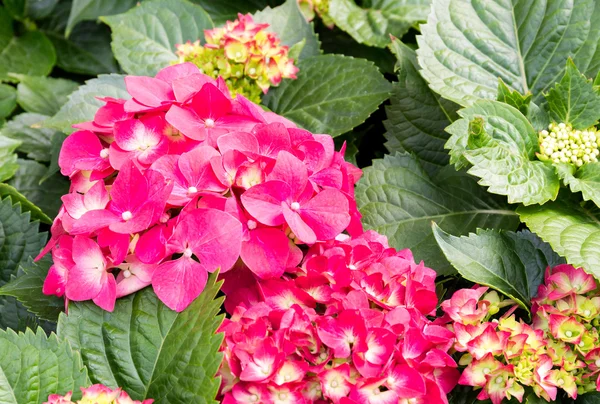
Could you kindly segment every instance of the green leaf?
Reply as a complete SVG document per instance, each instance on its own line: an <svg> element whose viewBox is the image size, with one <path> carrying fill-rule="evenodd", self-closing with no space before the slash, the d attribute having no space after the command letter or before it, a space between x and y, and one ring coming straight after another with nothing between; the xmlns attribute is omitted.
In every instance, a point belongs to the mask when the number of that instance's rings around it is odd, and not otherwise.
<svg viewBox="0 0 600 404"><path fill-rule="evenodd" d="M51 157L50 164L46 173L40 180L40 184L44 183L48 179L61 170L58 164L58 159L60 152L63 143L66 138L66 135L60 132L55 132L55 133L51 140Z"/></svg>
<svg viewBox="0 0 600 404"><path fill-rule="evenodd" d="M64 309L64 300L55 296L49 296L42 293L43 284L49 269L52 264L52 260L47 256L35 263L31 257L26 262L21 264L20 269L22 270L7 283L0 288L0 295L5 296L11 296L15 298L20 302L32 313L43 319L54 322L58 320L59 315Z"/></svg>
<svg viewBox="0 0 600 404"><path fill-rule="evenodd" d="M0 130L0 134L4 137L16 140L22 143L18 147L19 152L26 153L29 158L41 161L49 161L51 156L50 143L55 131L42 126L48 118L48 116L35 113L23 113L16 116L10 121Z"/></svg>
<svg viewBox="0 0 600 404"><path fill-rule="evenodd" d="M6 46L0 49L0 80L11 81L9 73L23 74L27 75L44 76L50 73L56 61L56 54L52 44L43 33L35 31L30 31L18 37L12 37Z"/></svg>
<svg viewBox="0 0 600 404"><path fill-rule="evenodd" d="M578 65L588 66L594 56L585 46L596 49L600 34L592 17L595 11L595 1L550 0L541 2L534 0L489 0L484 4L467 0L433 0L432 10L425 25L421 25L422 36L417 37L419 48L417 52L423 75L433 90L446 98L465 106L471 105L479 99L495 99L497 82L499 77L511 88L522 94L532 93L534 102L538 103L542 97L564 72L565 63L570 55Z"/></svg>
<svg viewBox="0 0 600 404"><path fill-rule="evenodd" d="M515 230L518 225L516 214L504 203L478 186L473 178L448 166L442 170L434 177L429 176L415 157L408 154L397 153L374 161L372 167L364 169L362 178L356 188L356 197L358 206L363 216L363 223L367 229L373 229L388 237L391 246L398 249L411 248L417 261L422 260L441 275L452 273L453 270L436 243L431 228L431 221L436 222L443 230L453 234L462 235L485 227L510 230Z"/></svg>
<svg viewBox="0 0 600 404"><path fill-rule="evenodd" d="M298 66L300 70L296 80L285 80L277 87L271 89L263 98L263 104L273 111L293 121L302 127L314 133L326 133L336 136L348 131L365 121L390 94L390 84L381 74L374 64L363 59L356 59L339 55L321 55L299 61Z"/></svg>
<svg viewBox="0 0 600 404"><path fill-rule="evenodd" d="M390 43L390 34L396 37L401 37L413 26L418 22L426 20L430 7L430 0L370 0L370 8L363 9L352 0L329 0L329 14L337 26L351 35L356 41L370 46L385 47Z"/></svg>
<svg viewBox="0 0 600 404"><path fill-rule="evenodd" d="M531 103L532 94L523 95L515 90L510 89L500 78L498 81L498 90L497 101L507 104L515 108L525 116L528 116L529 112L529 107Z"/></svg>
<svg viewBox="0 0 600 404"><path fill-rule="evenodd" d="M110 74L112 75L100 75L98 78L89 80L69 96L69 100L64 104L56 115L44 122L45 127L56 129L68 134L74 131L71 125L82 122L93 120L95 113L104 103L96 98L97 97L131 98L125 88L124 80L122 75Z"/></svg>
<svg viewBox="0 0 600 404"><path fill-rule="evenodd" d="M31 313L15 298L8 296L0 296L0 329L4 330L11 329L14 331L20 331L24 332L27 328L36 329L42 327L46 333L55 332L56 328L56 324L51 322L40 319L32 313Z"/></svg>
<svg viewBox="0 0 600 404"><path fill-rule="evenodd" d="M571 59L568 59L566 70L562 80L553 87L546 96L550 117L556 122L562 122L571 124L576 129L586 129L596 124L600 116L600 94L594 89L592 81L581 74Z"/></svg>
<svg viewBox="0 0 600 404"><path fill-rule="evenodd" d="M14 204L9 197L0 200L0 285L10 280L12 275L16 275L19 265L23 264L31 257L35 257L41 250L46 240L46 233L39 233L39 222L30 222L30 215L28 212L22 213L20 204Z"/></svg>
<svg viewBox="0 0 600 404"><path fill-rule="evenodd" d="M576 401L577 404L600 404L600 392L589 392L582 395L580 395Z"/></svg>
<svg viewBox="0 0 600 404"><path fill-rule="evenodd" d="M47 17L53 11L59 0L4 0L3 3L7 10L12 16L14 18L20 20L24 20L28 18L34 20Z"/></svg>
<svg viewBox="0 0 600 404"><path fill-rule="evenodd" d="M518 233L495 230L481 230L462 237L456 237L445 232L434 224L433 232L437 242L446 257L462 277L472 282L498 290L527 309L531 300L537 293L538 286L543 282L544 273L547 267L561 261L559 257L554 254L549 246L541 241L537 236L527 231Z"/></svg>
<svg viewBox="0 0 600 404"><path fill-rule="evenodd" d="M268 31L275 32L278 36L282 44L291 47L303 40L307 40L300 54L300 59L318 55L320 54L320 44L317 36L314 31L312 23L307 23L298 6L297 0L287 0L283 5L273 8L268 7L263 10L258 12L253 15L254 21L258 23L269 23Z"/></svg>
<svg viewBox="0 0 600 404"><path fill-rule="evenodd" d="M18 168L17 159L17 155L13 152L20 146L21 142L1 136L0 137L0 181L5 181L10 178L14 175Z"/></svg>
<svg viewBox="0 0 600 404"><path fill-rule="evenodd" d="M562 163L560 164L555 164L559 177L564 181L565 185L569 186L572 192L581 192L585 201L592 200L596 205L600 206L600 163L596 162L591 162L585 164L579 168L577 168L571 164Z"/></svg>
<svg viewBox="0 0 600 404"><path fill-rule="evenodd" d="M213 403L221 380L215 376L222 359L222 354L218 352L223 336L215 333L224 318L219 314L222 298L214 299L221 285L214 282L217 274L212 274L203 293L184 312L176 313L161 303L151 289L147 288L118 300L113 313L106 312L90 302L70 304L68 315L61 314L58 326L58 336L70 342L71 346L81 352L84 362L92 370L91 377L93 382L113 387L120 386L129 393L135 401L153 397L156 404L169 403Z"/></svg>
<svg viewBox="0 0 600 404"><path fill-rule="evenodd" d="M387 120L383 122L387 131L384 135L387 140L385 146L392 153L399 151L409 151L418 156L423 166L429 175L433 175L449 163L448 153L444 149L444 145L449 135L443 130L457 118L456 112L457 108L456 104L443 99L431 91L419 73L414 51L409 48L398 40L394 40L391 47L398 59L398 83L393 86L391 105L386 106Z"/></svg>
<svg viewBox="0 0 600 404"><path fill-rule="evenodd" d="M174 53L176 44L181 44L187 41L204 40L203 30L213 28L213 24L208 14L200 7L185 0L149 0L123 14L101 18L112 28L112 47L114 55L125 72L138 75L154 76L160 69L168 66L179 58Z"/></svg>
<svg viewBox="0 0 600 404"><path fill-rule="evenodd" d="M0 401L4 404L40 404L46 401L50 394L65 394L73 390L74 400L81 397L80 387L86 387L90 384L86 369L82 364L79 353L73 351L68 342L59 340L55 333L47 337L43 330L38 328L36 333L30 330L18 334L11 330L0 331Z"/></svg>
<svg viewBox="0 0 600 404"><path fill-rule="evenodd" d="M280 2L271 0L229 0L225 1L203 0L190 0L194 3L199 5L210 15L216 26L224 25L227 20L234 21L237 17L238 13L246 14L261 10L270 5L276 5Z"/></svg>
<svg viewBox="0 0 600 404"><path fill-rule="evenodd" d="M66 28L66 36L69 37L73 29L78 22L88 20L96 20L100 17L123 13L128 10L136 4L136 0L73 0Z"/></svg>
<svg viewBox="0 0 600 404"><path fill-rule="evenodd" d="M566 258L567 262L577 267L582 267L588 272L600 278L600 213L595 205L589 204L581 206L575 203L559 200L554 202L550 202L540 206L523 206L516 209L521 219L528 227L545 241L549 243L558 254Z"/></svg>
<svg viewBox="0 0 600 404"><path fill-rule="evenodd" d="M464 165L463 159L473 166L467 172L480 178L479 184L488 187L489 192L507 196L509 203L540 204L556 198L560 184L554 169L551 164L537 160L536 154L539 150L537 133L526 118L516 109L502 102L482 100L477 102L471 107L458 111L462 118L446 129L452 135L445 147L450 149L451 161L459 167Z"/></svg>
<svg viewBox="0 0 600 404"><path fill-rule="evenodd" d="M62 204L61 197L69 192L69 180L58 173L51 176L44 181L48 170L46 166L34 161L18 159L19 168L13 177L7 182L11 185L26 197L30 201L41 209L48 216L54 218L57 214Z"/></svg>
<svg viewBox="0 0 600 404"><path fill-rule="evenodd" d="M4 84L0 84L0 119L3 119L7 117L12 113L16 106L16 91L14 87Z"/></svg>
<svg viewBox="0 0 600 404"><path fill-rule="evenodd" d="M26 111L50 116L54 115L67 100L67 96L73 92L80 84L73 81L65 79L32 76L14 75L19 81L17 89L17 101L22 108Z"/></svg>
<svg viewBox="0 0 600 404"><path fill-rule="evenodd" d="M22 194L16 189L11 185L4 183L0 183L0 200L6 197L10 197L14 203L18 203L21 205L21 209L25 212L29 212L32 220L38 220L43 223L52 224L52 219L47 215L37 206L35 204L28 200L26 196Z"/></svg>

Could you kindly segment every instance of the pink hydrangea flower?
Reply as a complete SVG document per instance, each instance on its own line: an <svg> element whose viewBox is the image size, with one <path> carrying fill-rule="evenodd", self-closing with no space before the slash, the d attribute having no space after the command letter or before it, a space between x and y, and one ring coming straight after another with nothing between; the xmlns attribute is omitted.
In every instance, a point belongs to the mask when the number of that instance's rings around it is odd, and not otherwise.
<svg viewBox="0 0 600 404"><path fill-rule="evenodd" d="M96 384L86 388L81 388L82 394L82 398L76 402L71 401L72 393L70 392L63 396L55 394L49 396L48 401L43 404L151 404L155 401L152 399L147 399L142 401L132 400L128 394L119 388L117 389L112 389L101 384Z"/></svg>

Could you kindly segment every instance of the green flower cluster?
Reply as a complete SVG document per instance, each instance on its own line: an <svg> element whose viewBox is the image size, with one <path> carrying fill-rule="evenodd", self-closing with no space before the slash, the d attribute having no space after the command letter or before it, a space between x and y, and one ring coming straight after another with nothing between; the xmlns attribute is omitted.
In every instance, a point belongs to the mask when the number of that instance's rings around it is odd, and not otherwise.
<svg viewBox="0 0 600 404"><path fill-rule="evenodd" d="M555 163L568 163L573 164L580 168L584 163L597 162L600 151L598 148L598 132L595 127L591 127L585 130L574 130L571 125L563 123L551 123L547 130L542 130L539 134L540 152L537 156L542 160L549 160Z"/></svg>

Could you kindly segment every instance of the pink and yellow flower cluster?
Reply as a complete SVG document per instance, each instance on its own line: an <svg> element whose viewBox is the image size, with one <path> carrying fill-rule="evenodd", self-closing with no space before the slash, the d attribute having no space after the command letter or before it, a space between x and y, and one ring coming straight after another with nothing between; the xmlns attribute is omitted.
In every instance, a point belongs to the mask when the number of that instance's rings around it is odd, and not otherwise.
<svg viewBox="0 0 600 404"><path fill-rule="evenodd" d="M581 394L597 389L600 372L600 342L597 317L600 311L600 301L596 281L582 270L568 265L560 265L547 269L544 283L539 288L538 297L534 299L532 309L533 321L531 325L516 319L513 313L517 307L512 300L501 300L496 292L489 292L485 286L459 290L448 300L442 302L442 308L451 320L456 337L455 350L464 353L458 363L466 367L457 383L481 389L478 399L489 399L495 404L514 397L522 402L527 385L537 396L549 401L554 401L561 390L574 399ZM497 320L492 318L502 307L513 306Z"/></svg>
<svg viewBox="0 0 600 404"><path fill-rule="evenodd" d="M154 77L129 76L124 79L130 99L105 98L93 121L74 125L78 130L64 141L58 161L62 174L71 178L70 193L62 197L63 205L52 227L52 238L40 256L51 250L54 263L44 284L44 292L77 301L92 300L103 309L112 311L117 298L151 285L158 296L168 307L181 312L204 290L208 273L218 270L225 274L240 259L260 278L276 278L300 263L302 255L299 245L309 245L332 240L342 232L361 233L360 217L354 199L354 185L362 172L343 160L343 152L335 152L333 140L329 135L316 135L298 128L291 122L254 104L241 95L233 99L222 77L216 80L202 73L190 62L165 68Z"/></svg>
<svg viewBox="0 0 600 404"><path fill-rule="evenodd" d="M55 394L49 396L48 401L43 404L153 404L153 399L148 399L141 401L132 400L126 392L120 389L112 389L100 384L96 384L86 388L81 388L82 394L82 399L75 402L71 400L72 398L72 391L63 396Z"/></svg>
<svg viewBox="0 0 600 404"><path fill-rule="evenodd" d="M223 378L221 393L223 403L369 403L448 403L446 395L455 386L459 375L454 361L448 353L454 342L454 333L444 326L433 323L427 316L435 314L437 299L435 291L435 272L422 264L416 264L409 250L397 251L388 246L386 238L373 232L367 232L355 238L340 237L336 240L316 244L309 248L300 266L288 268L280 279L261 279L242 266L224 275L225 306L231 314L220 329L226 334L223 346L224 360L220 373Z"/></svg>
<svg viewBox="0 0 600 404"><path fill-rule="evenodd" d="M238 13L238 19L234 21L227 21L226 26L204 31L206 43L203 47L199 40L177 45L176 53L179 57L179 63L190 62L199 67L202 72L213 78L222 77L233 95L241 94L255 103L260 102L260 93L266 93L271 86L277 86L283 78L295 79L298 69L288 55L288 47L280 44L280 40L273 32L267 31L269 24L258 24L254 22L250 14L244 15Z"/></svg>

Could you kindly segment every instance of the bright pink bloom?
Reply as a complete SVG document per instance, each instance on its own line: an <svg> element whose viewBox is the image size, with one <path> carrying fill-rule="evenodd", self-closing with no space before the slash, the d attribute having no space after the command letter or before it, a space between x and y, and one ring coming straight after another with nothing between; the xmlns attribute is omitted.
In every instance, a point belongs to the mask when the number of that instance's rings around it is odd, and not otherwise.
<svg viewBox="0 0 600 404"><path fill-rule="evenodd" d="M93 133L89 131L78 131L68 136L63 143L59 156L58 162L62 174L69 177L80 171L90 171L94 179L100 178L104 177L114 170L110 167L109 156L109 151L108 146L103 146L99 138Z"/></svg>

